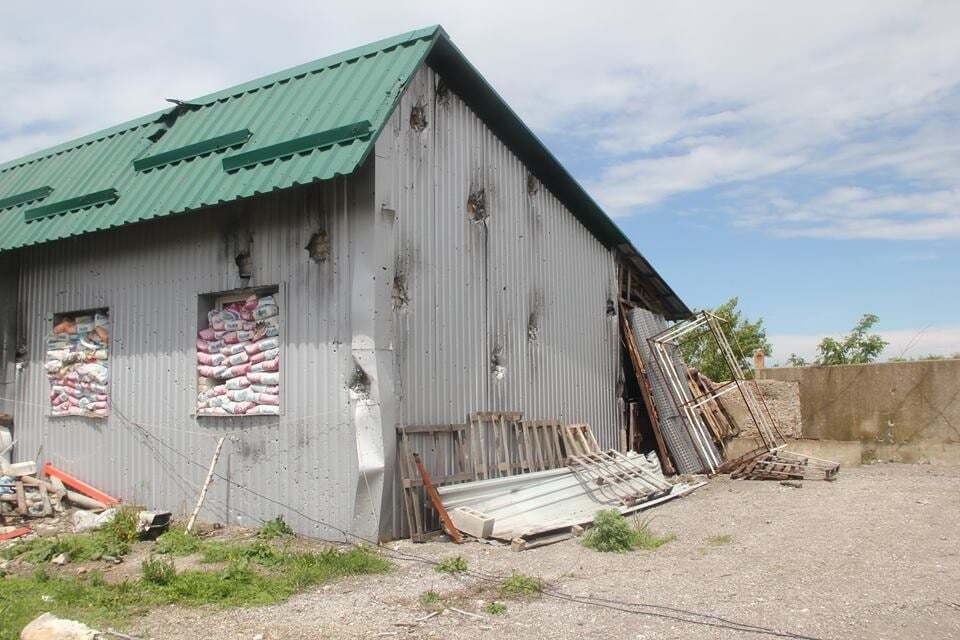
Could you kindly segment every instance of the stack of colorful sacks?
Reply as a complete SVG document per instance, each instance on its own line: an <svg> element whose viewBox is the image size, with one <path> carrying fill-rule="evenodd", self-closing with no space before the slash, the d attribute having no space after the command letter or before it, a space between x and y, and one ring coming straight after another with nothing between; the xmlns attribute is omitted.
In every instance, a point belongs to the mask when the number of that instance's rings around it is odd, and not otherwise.
<svg viewBox="0 0 960 640"><path fill-rule="evenodd" d="M259 297L252 295L244 301L227 304L220 310L213 310L208 313L209 326L199 332L197 342L199 389L197 415L202 416L275 415L280 414L279 377L280 362L279 353L279 309L273 295Z"/></svg>
<svg viewBox="0 0 960 640"><path fill-rule="evenodd" d="M47 360L45 366L51 386L52 416L64 416L106 417L109 413L108 407L109 357L109 321L105 312L92 315L60 318L47 342Z"/></svg>

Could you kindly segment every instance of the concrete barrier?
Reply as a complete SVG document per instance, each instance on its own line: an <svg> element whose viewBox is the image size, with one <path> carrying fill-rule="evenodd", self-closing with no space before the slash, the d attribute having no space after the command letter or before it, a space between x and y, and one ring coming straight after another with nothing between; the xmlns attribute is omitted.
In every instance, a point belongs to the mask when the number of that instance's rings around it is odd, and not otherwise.
<svg viewBox="0 0 960 640"><path fill-rule="evenodd" d="M758 378L799 383L803 437L824 442L857 442L864 460L892 460L906 462L960 463L960 358L925 361L820 367L774 368L759 370Z"/></svg>

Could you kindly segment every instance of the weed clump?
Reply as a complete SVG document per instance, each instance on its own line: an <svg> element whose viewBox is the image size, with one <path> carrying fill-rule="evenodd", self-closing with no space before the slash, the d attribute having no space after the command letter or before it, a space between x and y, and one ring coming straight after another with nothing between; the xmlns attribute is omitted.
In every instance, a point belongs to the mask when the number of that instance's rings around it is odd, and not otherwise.
<svg viewBox="0 0 960 640"><path fill-rule="evenodd" d="M592 527L583 537L582 544L588 548L601 552L624 553L633 549L640 549L653 550L675 539L674 535L658 536L652 531L646 521L637 520L633 526L616 509L602 510L597 513Z"/></svg>
<svg viewBox="0 0 960 640"><path fill-rule="evenodd" d="M497 602L491 602L485 606L483 610L487 613L493 615L500 615L506 612L507 608L503 603Z"/></svg>
<svg viewBox="0 0 960 640"><path fill-rule="evenodd" d="M729 534L721 534L713 536L708 539L709 544L713 546L721 546L729 544L733 541L733 536Z"/></svg>
<svg viewBox="0 0 960 640"><path fill-rule="evenodd" d="M278 515L275 519L265 522L261 527L258 533L258 537L265 540L270 540L282 537L293 535L293 531L290 527L284 520L282 516Z"/></svg>
<svg viewBox="0 0 960 640"><path fill-rule="evenodd" d="M457 556L451 556L443 559L436 565L435 570L439 573L446 573L450 574L461 573L468 571L468 565L466 559L459 555Z"/></svg>
<svg viewBox="0 0 960 640"><path fill-rule="evenodd" d="M152 556L141 563L143 575L142 580L147 583L161 586L170 584L176 577L176 571L172 560L163 558L155 558Z"/></svg>
<svg viewBox="0 0 960 640"><path fill-rule="evenodd" d="M435 607L441 603L442 601L441 595L432 589L421 594L420 599L421 604L427 607Z"/></svg>
<svg viewBox="0 0 960 640"><path fill-rule="evenodd" d="M502 581L498 587L498 591L503 597L521 598L541 594L544 590L546 585L541 579L516 572L509 577Z"/></svg>

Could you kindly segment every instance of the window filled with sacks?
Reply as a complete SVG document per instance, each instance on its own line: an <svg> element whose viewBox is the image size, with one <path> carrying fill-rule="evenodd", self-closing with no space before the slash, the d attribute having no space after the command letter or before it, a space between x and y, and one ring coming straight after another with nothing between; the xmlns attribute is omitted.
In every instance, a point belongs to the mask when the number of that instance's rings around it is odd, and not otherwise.
<svg viewBox="0 0 960 640"><path fill-rule="evenodd" d="M280 415L280 310L277 300L278 295L275 291L270 293L255 293L242 296L221 296L206 314L206 327L199 330L197 342L198 397L197 416Z"/></svg>
<svg viewBox="0 0 960 640"><path fill-rule="evenodd" d="M92 311L58 314L54 318L53 329L47 340L47 350L45 367L51 388L50 399L52 416L74 416L104 418L109 415L109 349L110 327L108 310L101 309Z"/></svg>

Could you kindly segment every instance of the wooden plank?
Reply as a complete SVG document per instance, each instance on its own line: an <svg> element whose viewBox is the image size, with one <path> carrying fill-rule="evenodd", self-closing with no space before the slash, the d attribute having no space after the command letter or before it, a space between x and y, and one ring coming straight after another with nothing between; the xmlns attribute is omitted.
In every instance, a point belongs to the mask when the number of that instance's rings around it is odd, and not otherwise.
<svg viewBox="0 0 960 640"><path fill-rule="evenodd" d="M27 504L23 485L22 481L17 481L15 484L15 489L17 508L19 515L27 515Z"/></svg>
<svg viewBox="0 0 960 640"><path fill-rule="evenodd" d="M440 497L430 479L430 476L417 453L413 453L413 459L418 469L428 496L434 508L440 517L441 521L446 532L455 543L459 544L463 543L463 538L460 532L453 523L449 515L443 505Z"/></svg>
<svg viewBox="0 0 960 640"><path fill-rule="evenodd" d="M407 490L409 494L412 505L412 510L414 527L411 531L411 538L419 542L426 532L424 526L424 516L418 492L412 488ZM404 438L403 442L404 454L404 460L407 466L407 471L408 477L413 477L413 458L408 439Z"/></svg>
<svg viewBox="0 0 960 640"><path fill-rule="evenodd" d="M671 455L665 444L660 427L660 418L652 396L652 393L636 339L627 319L627 307L621 303L620 307L621 331L630 359L633 364L642 399L645 405L657 446L658 453L662 469L665 475L674 475L676 469Z"/></svg>
<svg viewBox="0 0 960 640"><path fill-rule="evenodd" d="M397 431L404 434L427 433L453 433L467 430L468 425L464 424L445 424L441 425L412 425L398 426Z"/></svg>
<svg viewBox="0 0 960 640"><path fill-rule="evenodd" d="M22 527L5 533L0 533L0 541L4 541L13 539L27 535L33 532L30 528L26 527Z"/></svg>
<svg viewBox="0 0 960 640"><path fill-rule="evenodd" d="M193 511L188 520L186 527L186 533L191 533L205 500L206 495L214 476L216 465L219 459L225 439L225 437L220 437L216 445L209 467L208 472L206 476Z"/></svg>
<svg viewBox="0 0 960 640"><path fill-rule="evenodd" d="M53 510L49 495L47 490L46 483L41 482L38 488L40 494L44 517L52 515Z"/></svg>
<svg viewBox="0 0 960 640"><path fill-rule="evenodd" d="M502 416L509 421L519 421L522 417L522 412L508 411L503 412L489 411L480 411L476 412L472 412L469 417L471 422L480 421L492 421Z"/></svg>

